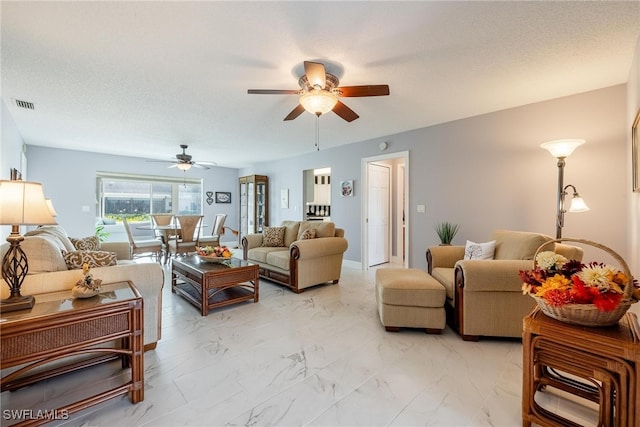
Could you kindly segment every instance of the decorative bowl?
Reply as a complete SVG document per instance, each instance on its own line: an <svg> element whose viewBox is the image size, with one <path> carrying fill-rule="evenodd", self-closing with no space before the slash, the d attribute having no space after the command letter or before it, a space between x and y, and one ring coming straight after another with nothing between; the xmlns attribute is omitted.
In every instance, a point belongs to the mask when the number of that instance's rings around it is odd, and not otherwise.
<svg viewBox="0 0 640 427"><path fill-rule="evenodd" d="M200 255L198 254L199 259L205 262L216 263L223 263L232 259L232 256L228 257L208 256Z"/></svg>

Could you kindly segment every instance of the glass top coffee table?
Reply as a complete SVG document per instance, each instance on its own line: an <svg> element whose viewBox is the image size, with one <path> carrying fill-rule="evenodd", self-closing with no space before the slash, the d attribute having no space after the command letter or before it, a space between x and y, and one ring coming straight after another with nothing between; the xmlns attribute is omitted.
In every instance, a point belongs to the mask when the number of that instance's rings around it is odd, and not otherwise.
<svg viewBox="0 0 640 427"><path fill-rule="evenodd" d="M250 300L259 302L259 265L235 258L219 263L201 260L198 255L190 255L172 260L172 292L179 295L200 309L202 316L207 316L210 309Z"/></svg>

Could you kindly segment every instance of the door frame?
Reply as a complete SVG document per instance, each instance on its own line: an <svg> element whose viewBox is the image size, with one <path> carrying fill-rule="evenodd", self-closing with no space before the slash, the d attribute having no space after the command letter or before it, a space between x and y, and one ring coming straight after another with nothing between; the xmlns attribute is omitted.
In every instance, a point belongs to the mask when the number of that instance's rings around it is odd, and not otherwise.
<svg viewBox="0 0 640 427"><path fill-rule="evenodd" d="M362 257L361 262L362 270L368 270L368 215L368 163L374 163L386 160L397 159L401 159L404 163L404 189L405 195L404 199L405 225L405 258L403 264L408 269L410 256L410 218L409 177L410 173L409 151L402 151L400 152L390 153L382 155L367 157L361 159L361 177L362 187L361 209L363 221L361 221L361 251ZM391 185L391 189L390 198L397 190L396 186Z"/></svg>

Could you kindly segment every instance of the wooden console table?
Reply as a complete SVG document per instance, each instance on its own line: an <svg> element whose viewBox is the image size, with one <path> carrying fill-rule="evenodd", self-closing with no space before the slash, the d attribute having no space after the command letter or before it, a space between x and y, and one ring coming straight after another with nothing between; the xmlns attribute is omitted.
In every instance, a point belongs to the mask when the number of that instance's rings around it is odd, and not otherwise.
<svg viewBox="0 0 640 427"><path fill-rule="evenodd" d="M16 426L40 425L53 420L46 417L28 418L35 413L55 414L65 419L70 414L120 395L128 393L132 403L138 403L144 399L143 364L143 299L130 281L102 285L102 293L91 298L73 299L70 290L66 291L38 294L34 308L0 314L0 369L20 367L2 377L0 381L2 392L13 390L53 377L115 359L122 359L123 368L131 367L131 381L119 386L54 410L49 408L22 412L26 418ZM66 364L55 363L52 369L48 363L63 360ZM40 367L50 368L43 370L31 370ZM72 360L65 360L73 355Z"/></svg>
<svg viewBox="0 0 640 427"><path fill-rule="evenodd" d="M576 426L579 425L539 405L535 399L535 394L547 387L552 387L599 404L598 426L640 427L640 330L636 314L627 312L617 325L608 327L586 327L567 324L548 317L537 307L523 320L523 372L522 423L527 427L534 423L547 426Z"/></svg>

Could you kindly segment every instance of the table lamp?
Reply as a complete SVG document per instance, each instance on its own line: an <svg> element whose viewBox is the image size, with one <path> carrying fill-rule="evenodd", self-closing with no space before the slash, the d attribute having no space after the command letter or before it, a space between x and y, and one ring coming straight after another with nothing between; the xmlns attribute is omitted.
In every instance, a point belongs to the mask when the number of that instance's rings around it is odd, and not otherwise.
<svg viewBox="0 0 640 427"><path fill-rule="evenodd" d="M12 229L10 234L6 239L10 246L2 261L2 277L11 289L9 298L0 301L0 311L5 312L32 308L36 299L32 296L22 296L20 292L21 286L28 271L28 258L19 245L25 239L20 233L19 226L24 225L38 225L57 224L45 200L41 183L16 180L0 180L0 225L11 225Z"/></svg>

